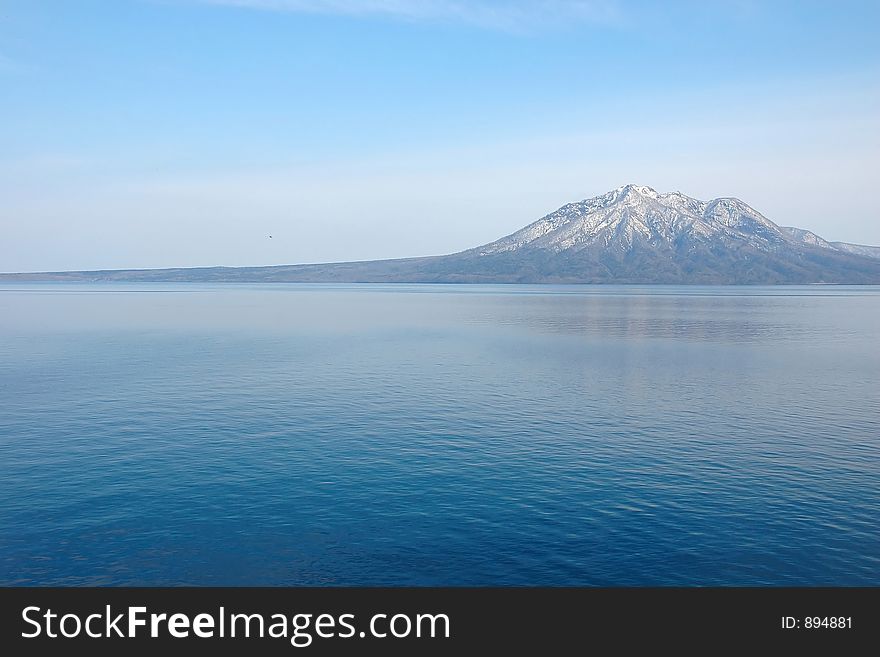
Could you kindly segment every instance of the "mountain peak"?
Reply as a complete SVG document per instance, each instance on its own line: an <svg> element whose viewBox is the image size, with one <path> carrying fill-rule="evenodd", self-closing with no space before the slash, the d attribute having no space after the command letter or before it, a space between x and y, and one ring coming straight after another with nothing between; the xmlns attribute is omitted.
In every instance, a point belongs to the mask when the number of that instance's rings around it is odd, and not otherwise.
<svg viewBox="0 0 880 657"><path fill-rule="evenodd" d="M656 190L648 186L633 183L629 183L617 188L623 190L635 191L639 193L646 194L657 194Z"/></svg>
<svg viewBox="0 0 880 657"><path fill-rule="evenodd" d="M617 188L611 192L618 200L630 195L636 195L653 198L658 198L659 196L658 192L649 186L634 184L630 183Z"/></svg>
<svg viewBox="0 0 880 657"><path fill-rule="evenodd" d="M876 251L867 247L838 246L783 229L735 196L718 198L705 202L677 191L661 193L648 186L629 183L599 196L566 205L506 237L462 253L479 258L514 258L526 268L552 269L560 280L678 281L705 282L724 280L733 282L872 281L879 277Z"/></svg>
<svg viewBox="0 0 880 657"><path fill-rule="evenodd" d="M677 250L685 244L702 249L724 244L726 248L746 243L766 251L789 238L778 226L739 199L721 198L706 202L676 192L660 193L648 186L631 183L619 187L603 195L567 205L515 233L479 248L481 254L502 253L523 249L572 253L595 249L605 252L627 253L640 248Z"/></svg>

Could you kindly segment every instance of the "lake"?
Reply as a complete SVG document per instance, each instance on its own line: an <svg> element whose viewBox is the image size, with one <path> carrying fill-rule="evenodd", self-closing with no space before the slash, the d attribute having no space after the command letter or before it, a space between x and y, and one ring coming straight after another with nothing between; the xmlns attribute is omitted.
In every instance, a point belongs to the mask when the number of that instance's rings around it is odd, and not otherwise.
<svg viewBox="0 0 880 657"><path fill-rule="evenodd" d="M697 287L386 285L0 284L0 585L880 585L880 287Z"/></svg>

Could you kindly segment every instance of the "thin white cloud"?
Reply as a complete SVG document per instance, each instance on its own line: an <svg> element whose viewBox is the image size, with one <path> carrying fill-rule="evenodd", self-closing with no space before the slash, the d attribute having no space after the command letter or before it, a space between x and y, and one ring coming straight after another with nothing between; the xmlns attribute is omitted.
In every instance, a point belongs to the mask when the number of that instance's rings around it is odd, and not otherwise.
<svg viewBox="0 0 880 657"><path fill-rule="evenodd" d="M614 23L621 17L617 0L511 0L507 1L487 0L197 0L203 4L220 5L258 10L363 17L375 16L414 22L462 23L484 28L517 31L529 30L541 26L581 23Z"/></svg>

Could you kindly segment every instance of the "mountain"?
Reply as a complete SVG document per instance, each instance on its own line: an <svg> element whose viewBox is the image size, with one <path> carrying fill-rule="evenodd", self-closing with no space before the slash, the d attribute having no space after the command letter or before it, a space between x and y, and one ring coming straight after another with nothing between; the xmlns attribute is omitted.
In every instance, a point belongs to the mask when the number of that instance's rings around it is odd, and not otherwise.
<svg viewBox="0 0 880 657"><path fill-rule="evenodd" d="M856 244L841 242L831 242L832 246L836 249L840 251L864 256L877 259L880 259L880 247L874 246Z"/></svg>
<svg viewBox="0 0 880 657"><path fill-rule="evenodd" d="M629 184L588 200L568 204L514 233L483 246L450 255L378 261L261 267L124 270L0 275L0 279L13 280L313 282L441 282L484 283L795 284L880 284L880 248L827 241L807 230L778 226L738 198L720 198L704 202L678 192L660 193L649 187Z"/></svg>
<svg viewBox="0 0 880 657"><path fill-rule="evenodd" d="M821 246L827 248L843 252L856 254L874 258L880 258L880 247L855 244L843 242L828 242L810 231L792 227L782 227L782 230L795 239L803 243Z"/></svg>

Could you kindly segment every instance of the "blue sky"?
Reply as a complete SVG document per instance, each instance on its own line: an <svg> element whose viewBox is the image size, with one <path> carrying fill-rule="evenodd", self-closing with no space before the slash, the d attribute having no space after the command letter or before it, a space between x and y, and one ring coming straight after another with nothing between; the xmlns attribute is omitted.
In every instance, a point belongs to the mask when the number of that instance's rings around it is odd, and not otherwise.
<svg viewBox="0 0 880 657"><path fill-rule="evenodd" d="M6 0L0 8L0 271L191 265L251 265L396 257L451 252L498 238L565 204L631 182L702 197L739 196L778 223L809 228L830 239L880 244L880 217L875 199L880 185L880 2L536 0Z"/></svg>

